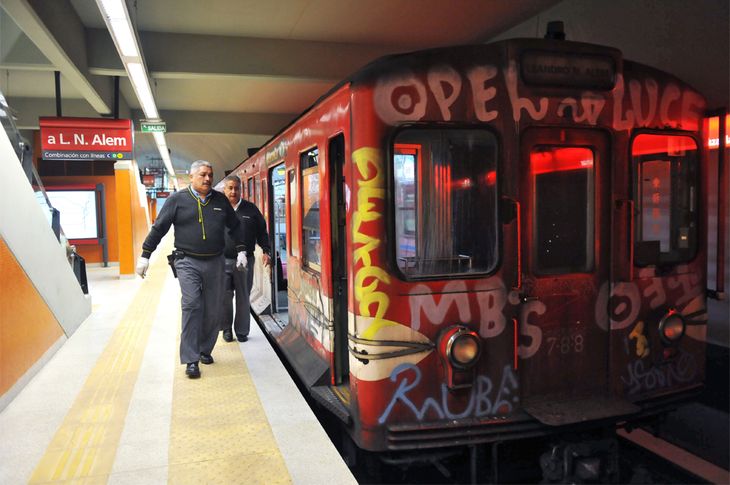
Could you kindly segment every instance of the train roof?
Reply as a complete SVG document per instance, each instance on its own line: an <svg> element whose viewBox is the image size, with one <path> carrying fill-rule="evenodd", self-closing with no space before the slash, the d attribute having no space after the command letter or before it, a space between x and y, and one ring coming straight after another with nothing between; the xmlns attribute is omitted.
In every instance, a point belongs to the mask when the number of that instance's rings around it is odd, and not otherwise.
<svg viewBox="0 0 730 485"><path fill-rule="evenodd" d="M493 52L499 52L504 59L512 49L516 51L530 49L534 49L546 52L576 52L591 55L601 54L611 56L617 64L617 71L628 70L644 70L671 77L679 84L690 87L687 83L666 72L641 63L624 59L621 51L616 48L603 45L564 40L536 38L514 38L483 44L474 44L440 47L386 55L371 61L339 82L284 126L253 153L243 160L237 167L239 167L282 134L290 127L324 101L346 85L370 82L376 75L381 77L384 73L401 71L406 67L437 61L443 62L445 58L454 61L467 54L466 58L473 62L473 55L477 53L484 55Z"/></svg>

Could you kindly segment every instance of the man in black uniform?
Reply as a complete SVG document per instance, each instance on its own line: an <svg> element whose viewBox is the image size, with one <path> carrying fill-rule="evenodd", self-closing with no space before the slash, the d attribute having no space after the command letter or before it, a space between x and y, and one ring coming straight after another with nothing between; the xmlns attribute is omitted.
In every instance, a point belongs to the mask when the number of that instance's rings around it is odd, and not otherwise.
<svg viewBox="0 0 730 485"><path fill-rule="evenodd" d="M263 251L263 262L265 266L270 266L270 248L265 220L256 205L246 200L241 198L241 179L236 175L229 175L224 180L224 193L242 224L248 258L245 272L235 271L235 259L237 255L234 242L230 237L226 237L225 259L225 290L224 304L221 325L224 340L228 342L234 341L231 329L232 323L238 342L245 342L248 338L250 326L250 291L252 286L254 273L254 256L253 251L257 242ZM235 290L235 320L233 316L233 294Z"/></svg>
<svg viewBox="0 0 730 485"><path fill-rule="evenodd" d="M168 198L143 244L143 251L136 268L137 274L144 278L149 264L149 258L171 226L175 225L175 267L182 292L182 328L180 348L180 362L187 365L186 373L191 379L200 377L199 361L211 365L214 361L211 354L217 339L221 304L224 266L225 227L235 243L237 268L242 271L248 262L242 227L226 198L218 192L212 190L213 171L210 162L198 160L191 165L190 171L191 185L187 188L176 192Z"/></svg>

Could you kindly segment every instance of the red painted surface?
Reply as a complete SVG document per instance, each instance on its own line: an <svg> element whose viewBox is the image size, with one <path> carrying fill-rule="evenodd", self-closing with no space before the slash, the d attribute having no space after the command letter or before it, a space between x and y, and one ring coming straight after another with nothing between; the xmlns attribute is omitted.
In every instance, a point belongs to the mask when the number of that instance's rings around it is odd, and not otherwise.
<svg viewBox="0 0 730 485"><path fill-rule="evenodd" d="M553 41L525 40L501 44L448 49L397 57L363 71L321 101L235 170L240 173L255 171L265 183L269 168L282 162L297 174L297 198L287 216L287 235L301 245L301 202L300 153L317 145L319 151L321 272L308 270L288 240L289 323L300 337L329 367L328 383L344 381L350 388L351 433L358 445L374 451L399 446L389 440L396 430L416 433L456 427L505 426L519 419L524 402L554 395L609 395L636 403L694 388L704 380L704 330L706 326L704 244L691 260L658 268L633 266L634 234L632 153L653 153L662 131L699 140L704 98L671 75L625 60L615 49ZM417 144L391 144L402 126L482 128L498 138L497 169L477 180L456 176L459 159L432 174L436 191L447 201L450 192L474 189L474 185L497 186L501 197L512 202L518 213L513 220L497 221L499 261L492 274L408 280L397 269L393 237L392 153L417 154L421 170L422 147ZM545 272L537 267L536 208L551 201L537 200L536 178L578 171L589 173L592 199L589 222L591 260L580 270ZM574 88L528 84L521 79L519 61L522 52L546 49L560 53L556 62L582 55L612 59L614 86L584 85ZM337 249L345 252L347 271L348 334L331 316L334 287L331 258L333 199L327 142L340 133L345 137L346 244ZM449 389L448 377L453 370L436 352L446 328L460 324L480 334L484 351L464 387ZM692 329L668 358L655 325L671 307L683 315ZM700 158L696 209L701 231L705 231L707 173ZM338 346L350 347L349 376L336 375L335 362ZM422 350L393 357L388 354L407 345L423 345ZM430 446L426 438L402 446ZM631 146L638 133L650 134ZM590 75L576 81L589 84ZM689 148L674 145L676 153Z"/></svg>

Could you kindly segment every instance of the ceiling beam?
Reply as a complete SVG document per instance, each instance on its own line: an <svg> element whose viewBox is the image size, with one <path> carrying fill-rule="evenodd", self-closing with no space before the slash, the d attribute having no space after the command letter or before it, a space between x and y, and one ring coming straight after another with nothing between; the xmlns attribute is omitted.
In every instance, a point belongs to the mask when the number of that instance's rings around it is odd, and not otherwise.
<svg viewBox="0 0 730 485"><path fill-rule="evenodd" d="M44 70L50 71L55 70L53 66L41 52L3 9L0 9L0 68L5 69Z"/></svg>
<svg viewBox="0 0 730 485"><path fill-rule="evenodd" d="M39 129L39 116L45 116L56 117L56 106L54 98L39 98L7 97L8 104L17 118L16 123L19 129ZM85 99L63 99L62 104L64 117L85 117L98 118L99 114L89 104ZM120 97L120 118L128 118L131 114L128 106L122 97Z"/></svg>
<svg viewBox="0 0 730 485"><path fill-rule="evenodd" d="M224 76L262 77L312 81L338 81L352 73L366 63L389 52L397 52L396 48L382 46L290 40L149 32L138 32L147 68L153 78L206 78ZM123 69L107 31L100 29L89 29L87 33L89 50L89 62L91 73L108 75L119 74Z"/></svg>
<svg viewBox="0 0 730 485"><path fill-rule="evenodd" d="M83 96L91 107L99 114L111 113L113 90L112 82L109 78L91 76L87 63L85 29L69 0L44 1L40 0L0 0L1 6L55 68L63 74Z"/></svg>
<svg viewBox="0 0 730 485"><path fill-rule="evenodd" d="M298 114L248 113L166 110L160 110L160 116L166 123L167 133L176 133L199 134L208 133L262 135L271 136L289 123ZM134 120L144 119L143 111L134 109L131 114Z"/></svg>

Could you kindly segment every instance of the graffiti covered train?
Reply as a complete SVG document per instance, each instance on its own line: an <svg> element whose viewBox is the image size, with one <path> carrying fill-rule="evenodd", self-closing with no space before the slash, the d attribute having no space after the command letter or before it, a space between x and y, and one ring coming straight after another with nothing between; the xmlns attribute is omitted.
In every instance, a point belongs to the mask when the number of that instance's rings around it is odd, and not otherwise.
<svg viewBox="0 0 730 485"><path fill-rule="evenodd" d="M662 412L702 388L705 361L707 192L706 154L701 142L702 96L672 75L623 59L619 51L607 47L556 40L518 39L486 45L444 48L379 59L341 83L233 171L242 178L247 197L257 203L267 218L277 260L270 280L259 266L253 304L262 321L312 395L337 417L359 448L372 451L407 452L465 445L474 446L636 421Z"/></svg>

